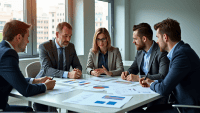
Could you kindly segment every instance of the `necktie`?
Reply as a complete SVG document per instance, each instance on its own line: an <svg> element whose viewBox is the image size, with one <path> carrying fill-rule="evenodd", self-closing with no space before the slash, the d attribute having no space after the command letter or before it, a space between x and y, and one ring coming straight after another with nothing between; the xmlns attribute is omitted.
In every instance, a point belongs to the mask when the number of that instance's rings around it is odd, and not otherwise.
<svg viewBox="0 0 200 113"><path fill-rule="evenodd" d="M59 48L60 52L59 53L59 70L63 70L63 48Z"/></svg>

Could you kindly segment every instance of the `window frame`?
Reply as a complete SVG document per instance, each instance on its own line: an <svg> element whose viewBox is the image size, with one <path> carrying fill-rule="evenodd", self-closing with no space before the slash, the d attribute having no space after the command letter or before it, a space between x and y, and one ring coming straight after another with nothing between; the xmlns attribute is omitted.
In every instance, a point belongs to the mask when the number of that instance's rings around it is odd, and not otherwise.
<svg viewBox="0 0 200 113"><path fill-rule="evenodd" d="M27 38L29 39L29 43L27 45L25 52L18 53L20 59L23 58L31 58L38 57L39 55L39 53L37 51L37 43L38 45L37 38L37 31L38 33L37 28L38 26L37 25L38 19L37 21L37 16L34 15L37 15L37 6L36 1L38 0L23 0L23 18L24 22L32 25L32 26L29 31L29 35L31 35ZM65 8L66 9L65 12L65 19L63 20L68 21L68 15L67 17L68 13L68 12L67 8L69 4L68 5L68 0L64 0ZM48 36L48 38L51 37L55 37L55 32L53 36ZM51 19L53 20L49 20L52 21L54 24L55 20L55 19ZM55 14L51 15L48 16L56 17L55 16Z"/></svg>
<svg viewBox="0 0 200 113"><path fill-rule="evenodd" d="M113 47L114 43L114 37L113 39L114 35L114 0L96 0L99 1L108 2L108 30L110 34L111 40L111 44Z"/></svg>

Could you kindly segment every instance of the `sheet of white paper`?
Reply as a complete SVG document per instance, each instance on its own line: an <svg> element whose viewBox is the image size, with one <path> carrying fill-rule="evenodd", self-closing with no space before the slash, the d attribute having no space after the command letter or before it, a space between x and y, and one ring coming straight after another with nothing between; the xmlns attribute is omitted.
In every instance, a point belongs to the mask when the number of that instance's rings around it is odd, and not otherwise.
<svg viewBox="0 0 200 113"><path fill-rule="evenodd" d="M88 92L83 92L69 99L62 101L63 102L78 104L85 105L98 106L109 107L120 108L132 98L132 96L121 96L109 95L100 93Z"/></svg>
<svg viewBox="0 0 200 113"><path fill-rule="evenodd" d="M121 95L127 95L142 94L154 94L156 93L149 88L144 87L140 86L134 86L132 87L126 87L116 88L112 88L106 93L111 93Z"/></svg>
<svg viewBox="0 0 200 113"><path fill-rule="evenodd" d="M70 86L66 86L56 85L55 86L53 90L47 90L46 93L53 94L53 95L63 93L69 92L74 90L76 89L71 89L74 87Z"/></svg>
<svg viewBox="0 0 200 113"><path fill-rule="evenodd" d="M92 84L98 84L99 82L100 81L95 81L84 79L66 79L58 83L62 84L76 86L82 87L91 85Z"/></svg>
<svg viewBox="0 0 200 113"><path fill-rule="evenodd" d="M129 86L138 85L139 83L140 82L135 82L124 80L122 80L121 78L116 80L106 82L106 84L112 85L123 86Z"/></svg>
<svg viewBox="0 0 200 113"><path fill-rule="evenodd" d="M106 91L112 88L114 88L114 86L105 85L101 85L97 84L98 85L92 85L85 87L79 87L79 89L87 90L92 91Z"/></svg>
<svg viewBox="0 0 200 113"><path fill-rule="evenodd" d="M106 81L115 80L119 78L114 78L107 75L101 75L101 77L94 77L87 79L90 80L103 82Z"/></svg>

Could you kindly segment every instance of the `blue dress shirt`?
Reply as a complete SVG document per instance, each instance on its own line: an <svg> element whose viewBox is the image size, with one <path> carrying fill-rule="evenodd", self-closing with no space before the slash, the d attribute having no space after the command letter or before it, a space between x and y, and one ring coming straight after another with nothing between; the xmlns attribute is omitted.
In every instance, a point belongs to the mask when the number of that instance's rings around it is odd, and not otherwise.
<svg viewBox="0 0 200 113"><path fill-rule="evenodd" d="M142 69L146 76L148 72L148 69L150 58L152 51L153 45L154 47L154 41L152 45L150 48L147 52L144 50L143 49L144 56L142 61L141 66Z"/></svg>
<svg viewBox="0 0 200 113"><path fill-rule="evenodd" d="M180 41L176 44L175 45L170 51L167 55L168 58L171 62L172 55L176 46Z"/></svg>
<svg viewBox="0 0 200 113"><path fill-rule="evenodd" d="M59 58L59 54L60 52L59 48L61 48L57 43L55 39L55 42L58 54L58 58ZM64 71L62 78L63 76L63 78L67 78L68 76L68 71ZM66 58L65 60L66 57L65 56L65 51L64 51L63 52L63 62L65 62ZM61 47L64 48L62 49L65 50L65 47ZM58 60L59 62L59 59ZM65 63L63 63L63 64L64 64Z"/></svg>
<svg viewBox="0 0 200 113"><path fill-rule="evenodd" d="M102 68L102 64L109 72L108 65L108 50L107 53L105 55L99 51L98 65L98 68Z"/></svg>

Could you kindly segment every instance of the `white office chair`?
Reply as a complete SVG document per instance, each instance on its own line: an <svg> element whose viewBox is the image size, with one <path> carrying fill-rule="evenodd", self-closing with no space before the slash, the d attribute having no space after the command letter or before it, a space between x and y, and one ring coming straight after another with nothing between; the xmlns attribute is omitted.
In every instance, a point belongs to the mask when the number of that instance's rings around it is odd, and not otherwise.
<svg viewBox="0 0 200 113"><path fill-rule="evenodd" d="M39 61L34 61L36 62L32 62L26 66L25 70L26 76L33 78L35 78L38 73L39 73L40 69L41 66ZM32 107L32 103L30 100L28 103L28 106Z"/></svg>
<svg viewBox="0 0 200 113"><path fill-rule="evenodd" d="M26 66L25 70L26 76L33 78L35 78L39 72L41 67L40 61L34 61L36 62L32 62ZM30 100L28 103L28 106L32 107L32 103ZM59 112L61 112L61 108L59 108Z"/></svg>
<svg viewBox="0 0 200 113"><path fill-rule="evenodd" d="M38 73L39 73L41 66L39 61L34 61L36 62L32 62L26 66L25 71L25 72L28 77L35 78Z"/></svg>
<svg viewBox="0 0 200 113"><path fill-rule="evenodd" d="M172 104L172 107L177 108L178 112L180 113L182 112L178 109L181 108L189 108L194 109L192 108L199 109L200 109L200 106L192 105L184 105L176 104Z"/></svg>

